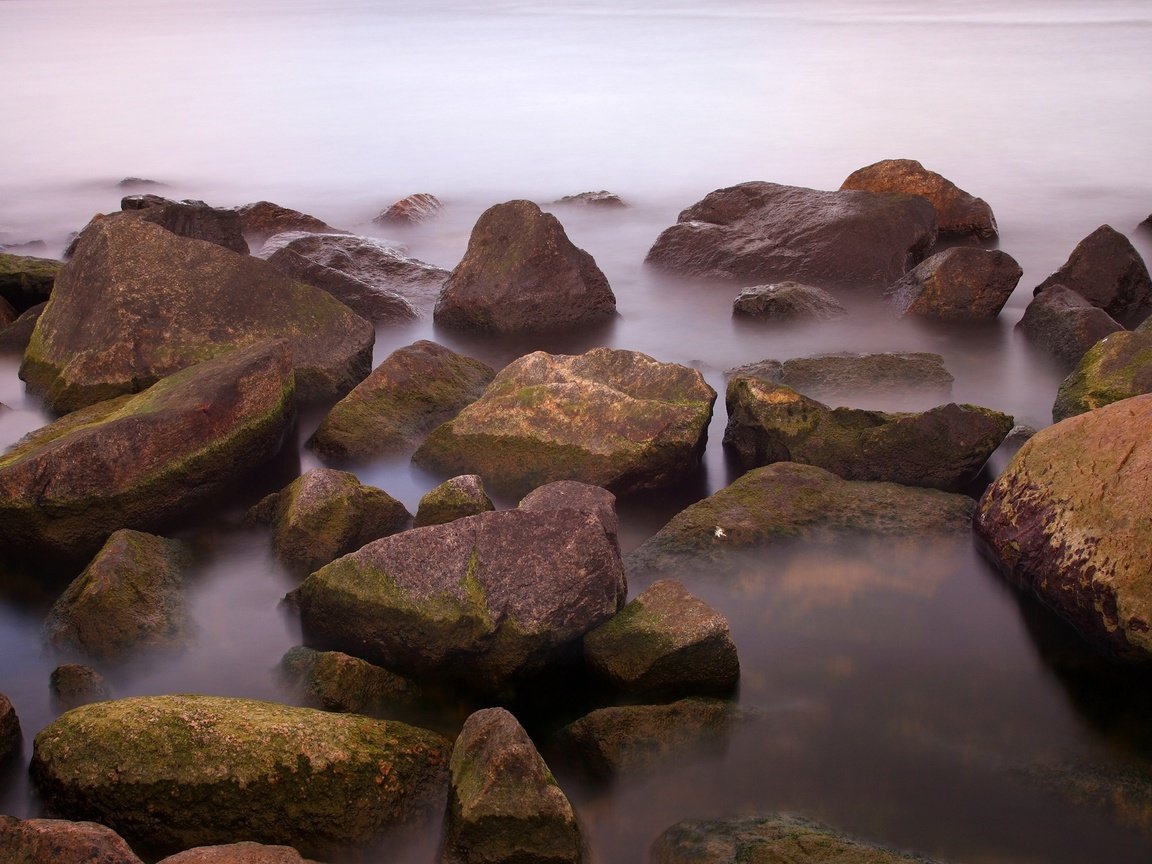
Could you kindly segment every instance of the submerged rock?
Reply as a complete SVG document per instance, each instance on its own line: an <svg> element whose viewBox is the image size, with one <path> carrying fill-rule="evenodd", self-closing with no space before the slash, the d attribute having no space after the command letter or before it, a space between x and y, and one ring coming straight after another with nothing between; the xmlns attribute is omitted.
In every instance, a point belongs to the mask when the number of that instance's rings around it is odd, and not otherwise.
<svg viewBox="0 0 1152 864"><path fill-rule="evenodd" d="M954 378L945 368L942 355L923 352L891 352L871 354L837 353L790 359L782 362L770 359L728 370L725 374L728 379L737 376L760 378L765 381L784 385L815 399L837 405L849 400L891 395L895 393L916 395L939 402L949 398Z"/></svg>
<svg viewBox="0 0 1152 864"><path fill-rule="evenodd" d="M1152 279L1142 258L1127 238L1108 225L1103 225L1082 240L1075 248L1064 265L1037 286L1033 294L1040 295L1055 286L1061 286L1077 293L1092 305L1102 309L1123 326L1133 327L1142 322L1152 311Z"/></svg>
<svg viewBox="0 0 1152 864"><path fill-rule="evenodd" d="M1110 334L1126 329L1102 309L1092 304L1078 293L1064 286L1054 285L1032 299L1015 328L1022 333L1037 347L1051 354L1065 367L1073 368L1094 344Z"/></svg>
<svg viewBox="0 0 1152 864"><path fill-rule="evenodd" d="M624 208L629 205L618 195L606 190L599 191L590 191L564 196L553 203L555 204L605 208Z"/></svg>
<svg viewBox="0 0 1152 864"><path fill-rule="evenodd" d="M3 763L19 754L22 744L22 732L18 716L11 702L6 695L0 692L0 763Z"/></svg>
<svg viewBox="0 0 1152 864"><path fill-rule="evenodd" d="M106 700L110 695L110 689L104 677L92 667L80 664L63 664L54 669L51 674L49 684L54 703L61 710L67 710L87 703Z"/></svg>
<svg viewBox="0 0 1152 864"><path fill-rule="evenodd" d="M433 195L428 193L415 193L397 201L373 218L373 223L387 225L405 225L418 224L431 221L438 218L443 207L441 201Z"/></svg>
<svg viewBox="0 0 1152 864"><path fill-rule="evenodd" d="M6 301L19 313L46 301L50 297L56 277L63 266L63 262L52 259L38 258L0 252L0 297Z"/></svg>
<svg viewBox="0 0 1152 864"><path fill-rule="evenodd" d="M885 294L895 306L899 314L946 320L981 320L996 318L1018 283L1023 271L1016 261L1004 252L970 247L954 247L934 255L922 262L888 289Z"/></svg>
<svg viewBox="0 0 1152 864"><path fill-rule="evenodd" d="M743 289L733 303L733 313L739 316L776 321L801 319L828 320L847 315L847 309L828 293L817 287L787 281L768 285L761 285Z"/></svg>
<svg viewBox="0 0 1152 864"><path fill-rule="evenodd" d="M200 846L162 859L158 864L317 864L317 862L302 858L296 850L289 846L260 844L249 841L243 841L238 843L212 846Z"/></svg>
<svg viewBox="0 0 1152 864"><path fill-rule="evenodd" d="M1053 418L1055 422L1134 396L1152 392L1152 331L1142 328L1137 331L1119 331L1104 337L1085 353L1075 369L1060 385L1053 409Z"/></svg>
<svg viewBox="0 0 1152 864"><path fill-rule="evenodd" d="M288 231L302 231L316 233L344 233L340 229L334 228L316 217L266 201L261 201L244 205L236 208L241 220L243 233L253 244L258 245L272 235Z"/></svg>
<svg viewBox="0 0 1152 864"><path fill-rule="evenodd" d="M58 819L35 819L21 820L0 814L0 859L6 864L143 864L125 840L110 828L100 824L85 821L75 822Z"/></svg>
<svg viewBox="0 0 1152 864"><path fill-rule="evenodd" d="M321 652L301 645L289 650L280 661L281 674L310 706L329 711L384 717L395 713L397 709L411 707L421 694L419 686L410 680L373 664L341 652Z"/></svg>
<svg viewBox="0 0 1152 864"><path fill-rule="evenodd" d="M495 506L485 492L481 478L477 475L462 475L445 481L421 497L414 523L415 527L447 523L459 518L495 510Z"/></svg>

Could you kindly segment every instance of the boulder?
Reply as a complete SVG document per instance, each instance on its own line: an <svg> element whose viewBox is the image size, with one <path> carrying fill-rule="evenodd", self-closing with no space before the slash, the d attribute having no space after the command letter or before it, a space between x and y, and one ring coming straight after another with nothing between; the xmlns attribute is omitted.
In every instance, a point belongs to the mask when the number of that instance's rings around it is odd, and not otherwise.
<svg viewBox="0 0 1152 864"><path fill-rule="evenodd" d="M439 216L443 206L439 199L428 193L415 193L397 201L377 215L372 221L377 224L386 225L407 225L418 224L435 220Z"/></svg>
<svg viewBox="0 0 1152 864"><path fill-rule="evenodd" d="M686 275L751 282L797 281L827 288L883 290L928 255L936 239L936 219L932 206L920 196L877 194L861 191L822 191L763 182L751 182L717 190L679 214L678 222L660 235L646 257L647 264Z"/></svg>
<svg viewBox="0 0 1152 864"><path fill-rule="evenodd" d="M484 490L483 483L479 476L473 474L450 478L428 492L420 500L414 523L415 527L419 527L450 522L456 519L497 509Z"/></svg>
<svg viewBox="0 0 1152 864"><path fill-rule="evenodd" d="M50 409L63 413L113 396L142 390L159 379L207 358L266 339L286 339L290 344L300 396L307 399L340 397L368 374L375 335L372 325L324 292L293 282L259 259L237 255L211 243L178 237L146 221L105 219L93 223L85 230L74 256L59 273L50 303L38 320L20 371L30 391L43 396Z"/></svg>
<svg viewBox="0 0 1152 864"><path fill-rule="evenodd" d="M555 480L575 480L604 487L617 494L662 487L683 479L696 470L703 451L715 393L698 371L674 364L661 363L639 352L598 348L578 356L532 353L512 362L499 373L481 397L431 433L412 457L419 465L447 475L477 473L488 487L521 494Z"/></svg>
<svg viewBox="0 0 1152 864"><path fill-rule="evenodd" d="M106 700L110 695L110 689L104 677L92 667L80 664L63 664L51 672L49 686L55 706L63 712L87 703Z"/></svg>
<svg viewBox="0 0 1152 864"><path fill-rule="evenodd" d="M153 179L130 176L126 176L117 183L118 188L138 188L161 187L167 185Z"/></svg>
<svg viewBox="0 0 1152 864"><path fill-rule="evenodd" d="M1152 311L1152 279L1142 258L1126 237L1108 225L1103 225L1082 240L1075 248L1064 265L1037 286L1033 293L1040 295L1055 286L1062 286L1082 296L1092 305L1100 308L1125 327L1133 327L1142 322Z"/></svg>
<svg viewBox="0 0 1152 864"><path fill-rule="evenodd" d="M307 705L327 711L382 717L392 715L399 709L411 707L421 695L420 687L408 679L375 665L341 652L321 652L301 645L289 650L281 660L280 668L283 678L304 700Z"/></svg>
<svg viewBox="0 0 1152 864"><path fill-rule="evenodd" d="M173 200L153 193L135 193L124 196L121 200L121 210L139 210L154 207L160 207Z"/></svg>
<svg viewBox="0 0 1152 864"><path fill-rule="evenodd" d="M0 296L0 328L5 328L16 321L19 316L19 314L6 299Z"/></svg>
<svg viewBox="0 0 1152 864"><path fill-rule="evenodd" d="M244 205L236 208L240 216L244 236L255 245L259 245L270 236L287 231L299 231L317 233L344 233L340 229L334 228L316 217L266 201L261 201Z"/></svg>
<svg viewBox="0 0 1152 864"><path fill-rule="evenodd" d="M795 540L820 543L862 536L904 536L967 537L974 502L967 496L888 483L848 481L817 467L792 463L777 463L747 472L730 485L682 511L626 558L629 574L676 572L691 563L722 573L733 567L740 554Z"/></svg>
<svg viewBox="0 0 1152 864"><path fill-rule="evenodd" d="M317 864L309 859L303 859L296 850L289 846L260 844L249 841L243 841L237 843L213 846L200 846L162 859L158 864Z"/></svg>
<svg viewBox="0 0 1152 864"><path fill-rule="evenodd" d="M790 281L773 284L756 286L743 289L733 303L733 312L736 316L777 321L781 320L788 321L808 319L813 320L829 320L847 315L847 309L828 293L819 288Z"/></svg>
<svg viewBox="0 0 1152 864"><path fill-rule="evenodd" d="M725 377L748 376L787 386L809 397L834 404L842 404L847 400L887 396L895 393L920 396L938 402L949 398L954 378L946 369L941 355L925 352L888 352L869 354L837 353L790 359L782 362L770 359L728 370Z"/></svg>
<svg viewBox="0 0 1152 864"><path fill-rule="evenodd" d="M7 301L17 312L22 312L47 300L51 294L56 277L63 266L63 262L51 259L23 256L0 252L0 297Z"/></svg>
<svg viewBox="0 0 1152 864"><path fill-rule="evenodd" d="M556 481L536 488L522 499L518 505L519 509L542 511L540 510L573 509L592 512L598 516L610 540L618 546L619 521L616 509L616 496L604 488L576 481Z"/></svg>
<svg viewBox="0 0 1152 864"><path fill-rule="evenodd" d="M6 326L0 328L0 353L13 354L23 354L26 350L36 323L47 304L42 303L29 309L23 313L14 321Z"/></svg>
<svg viewBox="0 0 1152 864"><path fill-rule="evenodd" d="M726 397L728 419L723 443L744 469L785 461L816 465L850 480L879 480L956 492L973 479L1013 426L1013 418L1000 412L976 406L951 403L922 412L891 413L848 408L830 408L789 388L750 377L737 377L729 380Z"/></svg>
<svg viewBox="0 0 1152 864"><path fill-rule="evenodd" d="M369 542L407 528L412 517L403 504L380 489L362 484L354 474L327 468L309 470L279 492L262 499L249 513L249 520L273 526L273 548L278 558L289 570L306 574Z"/></svg>
<svg viewBox="0 0 1152 864"><path fill-rule="evenodd" d="M493 206L481 215L472 231L465 256L444 283L434 311L434 320L440 325L463 329L499 333L552 331L608 321L616 315L616 299L605 277L590 254L572 244L559 221L530 201L516 200Z"/></svg>
<svg viewBox="0 0 1152 864"><path fill-rule="evenodd" d="M668 698L707 694L723 694L733 691L739 679L739 661L727 620L708 604L690 594L682 584L673 580L662 580L653 583L611 619L586 635L584 642L585 658L594 672L614 688L641 697Z"/></svg>
<svg viewBox="0 0 1152 864"><path fill-rule="evenodd" d="M143 864L124 839L111 829L94 822L75 822L57 819L35 819L21 820L0 814L0 860L7 864Z"/></svg>
<svg viewBox="0 0 1152 864"><path fill-rule="evenodd" d="M361 459L415 448L427 434L481 396L495 374L489 366L430 341L421 340L393 352L344 398L333 407L307 442L307 446L326 458Z"/></svg>
<svg viewBox="0 0 1152 864"><path fill-rule="evenodd" d="M584 844L573 808L529 737L514 716L503 708L490 708L474 712L465 723L453 747L450 764L451 782L441 861L450 864L575 864L584 860Z"/></svg>
<svg viewBox="0 0 1152 864"><path fill-rule="evenodd" d="M613 616L623 604L627 589L620 557L596 514L573 510L532 511L516 510L483 513L440 525L418 528L376 541L312 574L287 598L299 609L306 644L317 648L344 651L407 676L439 678L478 691L494 692L573 654L584 633Z"/></svg>
<svg viewBox="0 0 1152 864"><path fill-rule="evenodd" d="M349 274L314 261L287 247L276 252L267 259L270 264L287 277L330 294L357 314L372 322L383 323L392 323L417 319L419 314L415 307L401 296L384 288L375 287Z"/></svg>
<svg viewBox="0 0 1152 864"><path fill-rule="evenodd" d="M102 659L117 658L139 648L173 648L182 646L190 636L191 622L183 591L184 573L190 563L187 549L181 543L138 531L122 529L114 532L86 568L69 586L52 607L45 622L45 636L58 650L75 651Z"/></svg>
<svg viewBox="0 0 1152 864"><path fill-rule="evenodd" d="M18 716L9 698L0 692L0 764L19 755L22 745L22 733Z"/></svg>
<svg viewBox="0 0 1152 864"><path fill-rule="evenodd" d="M562 205L573 205L603 208L623 208L629 205L617 194L605 190L584 192L565 196L552 203Z"/></svg>
<svg viewBox="0 0 1152 864"><path fill-rule="evenodd" d="M1056 284L1033 298L1016 327L1033 345L1053 355L1060 364L1070 369L1076 366L1085 353L1102 338L1125 328L1105 312L1071 289Z"/></svg>
<svg viewBox="0 0 1152 864"><path fill-rule="evenodd" d="M325 857L346 848L363 846L390 829L415 820L444 805L450 742L436 733L399 723L243 699L188 695L141 697L89 704L63 715L36 736L30 772L45 805L67 818L95 820L110 827L154 858L197 846L249 841L293 846L308 856Z"/></svg>
<svg viewBox="0 0 1152 864"><path fill-rule="evenodd" d="M988 250L972 247L953 247L928 258L891 286L885 293L899 314L946 320L982 320L996 318L1018 283L1023 270L1012 257L999 250Z"/></svg>
<svg viewBox="0 0 1152 864"><path fill-rule="evenodd" d="M1104 337L1085 353L1075 369L1060 385L1053 408L1053 418L1055 422L1134 396L1152 392L1152 331L1143 328L1137 331L1118 331Z"/></svg>
<svg viewBox="0 0 1152 864"><path fill-rule="evenodd" d="M984 241L994 240L998 234L997 226L992 210L986 202L962 190L938 173L925 169L919 161L906 159L890 159L875 163L853 172L842 184L841 189L863 190L878 193L891 193L922 196L931 203L935 212L940 236L947 238L971 237Z"/></svg>
<svg viewBox="0 0 1152 864"><path fill-rule="evenodd" d="M1006 469L981 497L974 523L978 538L1009 581L1034 594L1098 646L1122 659L1152 661L1152 578L1147 563L1152 554L1152 535L1147 530L1148 501L1152 500L1152 441L1146 433L1152 420L1152 395L1141 395L1107 405L1040 430L1019 450Z"/></svg>
<svg viewBox="0 0 1152 864"><path fill-rule="evenodd" d="M244 255L249 254L249 247L243 235L240 215L233 209L212 207L201 201L172 201L161 198L161 204L134 209L127 207L123 208L129 218L139 219L156 224L179 236L207 241Z"/></svg>
<svg viewBox="0 0 1152 864"><path fill-rule="evenodd" d="M118 528L157 531L239 481L277 453L295 418L295 383L288 346L283 342L259 344L208 360L162 380L142 393L102 402L65 417L26 436L0 458L0 547L15 552L39 550L72 556L91 555Z"/></svg>

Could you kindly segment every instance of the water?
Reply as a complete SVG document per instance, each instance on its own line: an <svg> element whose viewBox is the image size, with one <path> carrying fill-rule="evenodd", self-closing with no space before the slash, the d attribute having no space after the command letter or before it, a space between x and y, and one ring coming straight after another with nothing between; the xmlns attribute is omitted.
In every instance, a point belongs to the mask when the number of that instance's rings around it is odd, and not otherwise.
<svg viewBox="0 0 1152 864"><path fill-rule="evenodd" d="M156 0L0 0L6 122L0 125L0 243L42 239L52 255L95 213L117 209L125 175L162 180L161 194L228 206L266 198L372 235L371 217L403 194L431 191L447 203L443 220L389 235L424 260L450 268L460 259L476 216L492 203L522 197L546 203L585 190L610 188L633 206L608 212L552 206L574 241L593 254L617 293L620 318L594 333L494 341L438 330L429 319L379 330L375 359L418 338L430 338L499 366L534 348L575 353L603 343L694 366L722 393L725 368L827 351L931 350L942 354L956 379L953 398L998 408L1033 426L1046 426L1061 373L1012 334L1034 286L1063 262L1076 242L1104 222L1118 228L1152 259L1152 234L1135 226L1152 211L1149 170L1152 10L1138 2L905 3L894 0L838 0L813 7L790 0L501 2L160 2ZM690 588L729 616L743 662L740 703L757 717L734 728L723 747L605 787L586 785L570 765L556 764L601 861L637 861L656 834L677 820L793 810L889 843L957 862L1145 862L1152 858L1152 805L1090 792L1094 807L1068 802L1075 782L1038 783L1037 766L1072 764L1104 770L1152 771L1147 684L1099 668L1044 610L1009 591L972 549L911 544L902 548L801 549L767 555L732 583L687 575ZM1025 272L1000 321L981 327L936 328L895 321L865 302L845 321L776 331L741 324L729 315L736 287L670 279L641 266L647 248L679 211L715 188L753 179L835 189L857 167L890 157L916 158L993 205L1005 249ZM300 633L277 601L294 583L269 556L264 535L238 526L244 503L319 462L303 450L287 456L275 477L244 491L216 521L189 529L203 553L191 592L198 635L187 653L146 657L106 671L117 695L196 691L286 699L271 669ZM32 735L55 716L46 681L59 661L39 640L42 617L70 574L41 573L0 590L0 686L21 713L27 757ZM733 478L719 446L725 417L720 401L702 471L684 489L622 504L624 546L634 547L681 507ZM7 445L45 420L6 357L0 364L0 444ZM435 480L399 458L356 469L412 509ZM0 813L35 814L20 764L5 772ZM923 407L894 394L868 407ZM301 423L301 440L320 418L309 413Z"/></svg>

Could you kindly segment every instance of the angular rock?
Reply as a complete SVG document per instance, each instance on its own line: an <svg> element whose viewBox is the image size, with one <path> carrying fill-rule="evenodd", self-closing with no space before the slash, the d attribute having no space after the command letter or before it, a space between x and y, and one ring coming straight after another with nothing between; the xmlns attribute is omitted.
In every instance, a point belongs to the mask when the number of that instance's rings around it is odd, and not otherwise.
<svg viewBox="0 0 1152 864"><path fill-rule="evenodd" d="M733 690L739 678L739 661L727 621L721 614L688 592L681 583L673 580L662 580L653 583L610 620L586 635L584 642L585 657L592 669L611 686L630 694L658 698L727 693Z"/></svg>
<svg viewBox="0 0 1152 864"><path fill-rule="evenodd" d="M46 806L68 818L91 819L113 828L134 846L156 857L194 847L249 840L262 843L292 845L306 855L321 857L370 842L390 829L424 816L445 802L449 742L435 733L400 723L241 699L204 696L154 696L89 704L64 715L37 734L30 772Z"/></svg>
<svg viewBox="0 0 1152 864"><path fill-rule="evenodd" d="M1009 415L982 407L951 403L918 413L890 413L847 408L830 408L787 387L748 377L737 377L729 380L726 397L729 418L723 443L745 469L783 461L815 465L850 480L877 480L956 492L976 475L1015 423Z"/></svg>
<svg viewBox="0 0 1152 864"><path fill-rule="evenodd" d="M21 820L0 814L0 860L7 864L98 864L143 864L124 839L111 829L94 822L75 822L57 819L35 819Z"/></svg>
<svg viewBox="0 0 1152 864"><path fill-rule="evenodd" d="M450 765L451 781L444 842L441 861L447 864L576 864L584 859L584 845L573 808L528 736L514 716L503 708L490 708L474 712L465 723L453 747Z"/></svg>
<svg viewBox="0 0 1152 864"><path fill-rule="evenodd" d="M1015 328L1022 333L1037 347L1051 354L1065 367L1074 368L1086 352L1101 339L1125 328L1100 308L1095 306L1074 290L1055 284L1033 298Z"/></svg>
<svg viewBox="0 0 1152 864"><path fill-rule="evenodd" d="M884 289L927 256L936 240L936 218L932 206L920 196L877 194L855 190L830 192L757 181L717 190L679 214L677 223L663 232L648 253L645 263L687 275L754 282L797 281L825 288Z"/></svg>
<svg viewBox="0 0 1152 864"><path fill-rule="evenodd" d="M477 475L462 475L445 481L421 497L414 523L415 527L419 527L450 522L456 519L495 510L495 506L485 492L481 478Z"/></svg>
<svg viewBox="0 0 1152 864"><path fill-rule="evenodd" d="M1017 262L1003 251L969 247L954 247L929 257L884 292L899 314L946 320L982 320L996 317L1013 292L1023 272Z"/></svg>
<svg viewBox="0 0 1152 864"><path fill-rule="evenodd" d="M1152 535L1146 529L1148 503L1152 498L1152 439L1146 434L1152 419L1152 395L1141 395L1105 406L1040 430L1024 445L980 500L974 523L978 538L1009 581L1036 594L1044 603L1072 624L1084 637L1119 658L1146 662L1152 659L1152 578L1147 563L1152 555Z"/></svg>
<svg viewBox="0 0 1152 864"><path fill-rule="evenodd" d="M321 220L307 214L266 201L261 201L244 205L236 208L240 216L244 236L256 246L272 235L288 231L301 231L317 233L344 233L340 229L334 228Z"/></svg>
<svg viewBox="0 0 1152 864"><path fill-rule="evenodd" d="M287 598L299 608L306 645L345 652L405 675L436 677L478 691L498 691L510 682L536 674L552 662L569 656L584 633L613 616L624 602L626 587L620 555L595 514L572 510L541 511L512 510L483 513L444 524L415 529L371 543L312 574Z"/></svg>
<svg viewBox="0 0 1152 864"><path fill-rule="evenodd" d="M57 649L80 652L98 658L115 658L140 647L171 648L180 646L189 639L191 624L188 609L182 592L184 573L189 563L188 551L178 542L137 531L122 529L113 533L87 567L69 586L52 607L45 622L45 636Z"/></svg>
<svg viewBox="0 0 1152 864"><path fill-rule="evenodd" d="M106 700L110 695L110 689L104 677L92 667L80 664L64 664L54 669L50 677L50 689L55 705L61 710L67 710L87 703Z"/></svg>
<svg viewBox="0 0 1152 864"><path fill-rule="evenodd" d="M0 458L0 547L19 552L38 550L71 556L91 555L116 529L161 530L276 455L295 418L295 381L287 345L281 342L259 344L208 360L160 381L145 392L99 403L65 417L25 437Z"/></svg>
<svg viewBox="0 0 1152 864"><path fill-rule="evenodd" d="M397 201L374 217L372 221L377 224L390 225L403 225L418 224L434 220L440 215L443 205L435 196L428 193L415 193Z"/></svg>
<svg viewBox="0 0 1152 864"><path fill-rule="evenodd" d="M872 164L853 172L842 184L841 189L853 189L874 192L919 195L930 201L936 213L939 233L943 237L973 237L983 241L994 240L999 232L990 205L962 190L938 173L926 169L917 160L891 159Z"/></svg>
<svg viewBox="0 0 1152 864"><path fill-rule="evenodd" d="M3 763L19 754L22 744L22 733L17 713L7 696L0 692L0 763Z"/></svg>
<svg viewBox="0 0 1152 864"><path fill-rule="evenodd" d="M307 446L327 458L361 459L416 447L427 434L481 396L495 374L489 366L430 341L420 340L391 354L345 397L333 407L307 442Z"/></svg>
<svg viewBox="0 0 1152 864"><path fill-rule="evenodd" d="M303 859L296 850L289 846L260 844L249 841L243 841L238 843L213 846L203 846L184 851L163 859L156 864L318 864L310 859Z"/></svg>
<svg viewBox="0 0 1152 864"><path fill-rule="evenodd" d="M381 323L389 323L416 319L420 314L406 299L389 290L375 287L351 275L316 262L286 247L276 252L267 259L270 264L287 277L330 294L357 314L370 321Z"/></svg>
<svg viewBox="0 0 1152 864"><path fill-rule="evenodd" d="M368 374L375 335L373 326L325 293L292 281L261 260L226 251L213 244L179 237L145 221L104 219L88 226L73 258L59 273L50 303L37 323L20 371L32 392L42 395L52 411L65 412L125 393L139 391L163 377L213 356L269 338L289 340L300 394L305 399L341 396Z"/></svg>
<svg viewBox="0 0 1152 864"><path fill-rule="evenodd" d="M623 208L629 205L617 194L604 190L590 191L562 197L553 203L557 204L585 206L603 208Z"/></svg>
<svg viewBox="0 0 1152 864"><path fill-rule="evenodd" d="M19 313L48 300L56 278L64 263L53 259L38 258L0 252L0 296L9 303Z"/></svg>
<svg viewBox="0 0 1152 864"><path fill-rule="evenodd" d="M1119 331L1104 337L1085 353L1075 369L1060 385L1053 409L1054 422L1124 399L1152 392L1152 331L1142 329L1137 331Z"/></svg>
<svg viewBox="0 0 1152 864"><path fill-rule="evenodd" d="M522 493L555 480L575 480L604 487L617 494L665 486L683 479L696 469L703 450L715 395L698 371L674 364L661 363L639 352L598 348L575 357L535 352L512 362L497 375L482 397L432 432L412 457L418 464L447 475L477 473L488 487Z"/></svg>
<svg viewBox="0 0 1152 864"><path fill-rule="evenodd" d="M123 197L121 200L121 210L139 210L154 207L160 207L172 200L153 193L135 193Z"/></svg>
<svg viewBox="0 0 1152 864"><path fill-rule="evenodd" d="M47 304L42 303L29 309L23 313L12 323L0 328L0 353L17 354L23 354L26 350L36 323Z"/></svg>
<svg viewBox="0 0 1152 864"><path fill-rule="evenodd" d="M437 324L464 329L500 333L551 331L603 322L616 316L616 300L607 280L589 253L572 245L559 221L530 201L516 200L493 206L482 213L473 229L465 256L444 283L433 314Z"/></svg>
<svg viewBox="0 0 1152 864"><path fill-rule="evenodd" d="M794 320L798 319L829 320L846 315L847 309L828 293L819 288L790 281L756 286L743 289L733 303L733 313L738 316L772 320Z"/></svg>
<svg viewBox="0 0 1152 864"><path fill-rule="evenodd" d="M16 320L19 316L17 312L8 301L0 296L0 328L5 328Z"/></svg>
<svg viewBox="0 0 1152 864"><path fill-rule="evenodd" d="M1075 248L1064 265L1037 286L1034 293L1040 295L1055 286L1062 286L1082 296L1092 305L1100 308L1125 327L1133 327L1142 322L1152 311L1152 279L1142 258L1126 237L1108 225L1103 225L1082 240Z"/></svg>
<svg viewBox="0 0 1152 864"><path fill-rule="evenodd" d="M327 468L309 470L279 492L266 497L250 511L250 520L273 525L273 548L280 561L291 571L308 573L372 541L406 528L412 518L404 505L380 489L362 484L354 474Z"/></svg>
<svg viewBox="0 0 1152 864"><path fill-rule="evenodd" d="M240 215L233 209L212 207L200 201L172 201L163 198L159 205L135 209L124 208L129 216L156 224L179 236L207 241L244 255L249 254L249 247L243 235Z"/></svg>
<svg viewBox="0 0 1152 864"><path fill-rule="evenodd" d="M280 668L283 676L304 699L307 705L329 711L383 717L395 713L397 708L411 707L421 695L420 687L410 680L387 670L341 652L321 652L301 645L289 650L281 660Z"/></svg>
<svg viewBox="0 0 1152 864"><path fill-rule="evenodd" d="M521 509L536 510L574 509L592 512L597 514L610 540L618 546L619 521L616 509L616 496L604 488L576 481L556 481L536 488L522 499L517 506Z"/></svg>

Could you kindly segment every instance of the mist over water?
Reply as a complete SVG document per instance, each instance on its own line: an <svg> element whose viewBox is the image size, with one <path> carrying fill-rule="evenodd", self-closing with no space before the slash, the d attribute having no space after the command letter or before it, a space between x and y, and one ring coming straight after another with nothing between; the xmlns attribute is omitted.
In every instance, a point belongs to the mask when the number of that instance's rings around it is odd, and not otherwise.
<svg viewBox="0 0 1152 864"><path fill-rule="evenodd" d="M405 243L413 256L450 269L461 258L477 215L496 202L529 197L556 214L575 243L593 254L617 294L620 318L597 331L497 340L441 330L427 317L378 330L375 358L426 337L499 367L532 349L575 353L606 344L697 367L720 395L701 472L680 490L620 503L624 547L634 548L680 508L734 479L722 451L724 370L745 363L832 351L937 351L954 377L953 399L1005 410L1023 424L1046 426L1062 372L1012 332L1037 283L1062 264L1079 239L1108 222L1152 261L1152 233L1136 227L1151 211L1152 8L1141 2L950 2L743 0L574 0L564 3L367 0L204 0L0 0L5 120L0 126L0 244L42 240L52 256L97 212L115 211L127 190L201 199L221 207L268 199L345 228ZM1069 764L1148 773L1152 764L1145 685L1095 671L1076 642L1043 610L1009 590L971 547L923 543L780 550L750 561L736 580L684 573L685 584L729 617L743 665L739 705L750 713L717 748L605 787L587 784L570 764L554 763L602 862L639 861L654 837L677 820L796 811L877 840L956 862L1072 864L1089 860L1142 863L1152 858L1152 822L1137 802L1077 806L1030 774L1036 765ZM680 211L714 189L753 179L835 190L852 170L885 158L915 158L993 206L1004 249L1025 271L999 321L975 327L936 327L895 319L869 298L847 298L853 314L841 321L773 329L732 320L736 286L673 278L642 266L648 247ZM189 527L201 556L190 586L197 634L190 649L105 670L115 694L205 692L287 700L273 669L300 629L278 600L296 584L269 555L266 535L239 527L245 505L320 462L302 447L213 519ZM0 773L0 813L37 814L23 774L34 733L56 716L46 682L61 658L41 645L45 612L72 574L43 572L0 588L0 688L16 705L25 733L24 763ZM47 421L17 377L18 357L0 359L0 447ZM401 499L410 510L438 480L396 457L355 467L359 477ZM444 218L421 227L383 231L369 220L395 199L426 191L445 201ZM600 188L621 194L629 209L599 210L549 204L564 195ZM930 408L896 392L857 407ZM124 190L116 184L128 175L156 180L164 187ZM321 419L312 411L300 419L301 442Z"/></svg>

